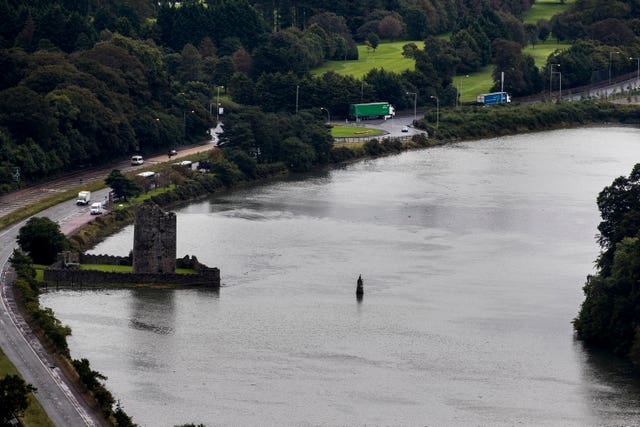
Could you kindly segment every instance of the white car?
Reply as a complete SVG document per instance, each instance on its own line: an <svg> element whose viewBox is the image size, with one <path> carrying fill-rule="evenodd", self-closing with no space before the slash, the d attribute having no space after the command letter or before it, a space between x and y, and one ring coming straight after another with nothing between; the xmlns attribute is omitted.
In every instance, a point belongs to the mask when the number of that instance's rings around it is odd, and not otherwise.
<svg viewBox="0 0 640 427"><path fill-rule="evenodd" d="M102 204L101 202L96 202L92 204L90 208L90 214L93 215L99 215L103 213L103 209Z"/></svg>
<svg viewBox="0 0 640 427"><path fill-rule="evenodd" d="M142 165L144 162L143 157L139 155L135 155L131 157L131 165Z"/></svg>
<svg viewBox="0 0 640 427"><path fill-rule="evenodd" d="M409 130L407 126L403 126L401 130L404 133L408 132Z"/></svg>

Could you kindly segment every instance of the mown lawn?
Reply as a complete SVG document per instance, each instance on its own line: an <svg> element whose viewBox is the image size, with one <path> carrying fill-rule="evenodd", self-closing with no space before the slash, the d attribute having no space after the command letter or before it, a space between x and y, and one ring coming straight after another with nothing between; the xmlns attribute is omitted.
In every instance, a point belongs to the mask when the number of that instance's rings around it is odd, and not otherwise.
<svg viewBox="0 0 640 427"><path fill-rule="evenodd" d="M563 12L569 8L569 6L576 0L565 0L564 5L558 0L536 0L532 7L525 14L523 21L525 23L530 23L535 24L541 19L550 20L555 15Z"/></svg>
<svg viewBox="0 0 640 427"><path fill-rule="evenodd" d="M458 75L453 78L453 85L461 92L460 101L463 102L472 102L476 100L477 95L489 92L493 84L492 75L493 65L488 65L479 70L478 72L467 75Z"/></svg>
<svg viewBox="0 0 640 427"><path fill-rule="evenodd" d="M331 135L334 137L352 137L373 136L382 134L382 130L361 127L351 126L333 126L331 129Z"/></svg>
<svg viewBox="0 0 640 427"><path fill-rule="evenodd" d="M94 270L106 272L125 272L129 273L133 271L133 267L125 265L117 265L105 264L107 265L99 264L81 264L79 269L86 270ZM175 273L182 274L196 274L197 272L192 269L181 268L177 268Z"/></svg>
<svg viewBox="0 0 640 427"><path fill-rule="evenodd" d="M381 43L375 51L363 45L358 46L359 60L343 61L330 61L319 68L312 70L311 74L316 76L321 75L328 71L333 71L342 75L351 75L357 78L360 78L373 68L383 69L389 71L400 73L408 69L412 71L415 67L415 60L402 56L402 49L405 44L414 43L422 49L425 44L421 41L401 41L397 42Z"/></svg>
<svg viewBox="0 0 640 427"><path fill-rule="evenodd" d="M530 45L523 49L523 53L531 55L534 59L537 67L542 68L546 63L549 55L556 50L568 49L572 45L565 43L558 43L554 41L548 40L544 42L536 44L534 47Z"/></svg>

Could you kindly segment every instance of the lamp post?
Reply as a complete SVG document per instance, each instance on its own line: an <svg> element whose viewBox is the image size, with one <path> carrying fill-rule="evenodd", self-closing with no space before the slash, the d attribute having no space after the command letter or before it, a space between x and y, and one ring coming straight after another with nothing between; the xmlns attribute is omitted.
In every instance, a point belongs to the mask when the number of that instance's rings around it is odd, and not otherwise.
<svg viewBox="0 0 640 427"><path fill-rule="evenodd" d="M554 75L553 67L556 66L560 67L560 64L557 63L548 64L550 65L550 70L549 89L549 95L550 99L552 95L552 83L553 73Z"/></svg>
<svg viewBox="0 0 640 427"><path fill-rule="evenodd" d="M609 54L609 84L611 84L612 76L612 56L614 53L618 54L621 52L617 51L610 51Z"/></svg>
<svg viewBox="0 0 640 427"><path fill-rule="evenodd" d="M417 119L417 92L406 92L407 95L413 95L414 97L414 122L413 120L414 126Z"/></svg>
<svg viewBox="0 0 640 427"><path fill-rule="evenodd" d="M637 60L637 69L636 86L636 90L640 85L640 57L635 58L633 57L628 58L631 60Z"/></svg>
<svg viewBox="0 0 640 427"><path fill-rule="evenodd" d="M456 108L461 102L462 91L463 83L463 78L461 77L460 76L458 83L458 93L456 99ZM469 77L469 75L465 75L464 78L467 78Z"/></svg>
<svg viewBox="0 0 640 427"><path fill-rule="evenodd" d="M324 107L320 107L321 111L323 110L327 112L328 118L328 122L330 125L331 120L330 119L330 114L329 110Z"/></svg>
<svg viewBox="0 0 640 427"><path fill-rule="evenodd" d="M186 140L186 112L188 111L183 110L183 139ZM195 111L193 110L189 111L192 113L195 113Z"/></svg>
<svg viewBox="0 0 640 427"><path fill-rule="evenodd" d="M220 92L220 88L225 86L217 86L217 90L216 109L216 123L220 122L219 121L220 102L219 101Z"/></svg>
<svg viewBox="0 0 640 427"><path fill-rule="evenodd" d="M551 75L556 74L560 75L559 76L559 98L557 99L561 100L562 94L562 73L559 71L555 71L557 72L552 71Z"/></svg>
<svg viewBox="0 0 640 427"><path fill-rule="evenodd" d="M436 113L436 127L438 130L439 126L439 99L437 96L434 95L429 97L436 100L436 108L437 106Z"/></svg>

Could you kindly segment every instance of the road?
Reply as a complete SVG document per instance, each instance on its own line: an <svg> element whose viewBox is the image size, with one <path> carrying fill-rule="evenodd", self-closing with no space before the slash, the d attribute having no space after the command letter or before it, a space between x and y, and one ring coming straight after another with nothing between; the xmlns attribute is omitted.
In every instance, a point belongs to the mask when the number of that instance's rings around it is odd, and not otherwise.
<svg viewBox="0 0 640 427"><path fill-rule="evenodd" d="M53 423L60 427L72 427L101 426L101 422L93 416L80 396L75 393L73 388L54 361L34 335L19 312L15 302L11 282L14 278L8 260L17 244L16 239L20 228L26 223L28 219L0 231L0 347L21 374L24 380L37 388L36 396ZM131 170L142 170L150 164L168 161L166 153L145 159L145 165L132 167L127 161L106 168L96 169L72 175L6 195L0 198L0 217L22 208L52 193L63 192L89 182L103 180L112 169ZM69 200L39 213L37 216L45 216L58 223L63 233L70 235L81 226L92 219L88 206L77 206L74 200ZM208 143L182 148L172 160L192 154L212 149L216 144L212 140ZM104 200L110 189L105 188L92 193L92 199L97 201Z"/></svg>
<svg viewBox="0 0 640 427"><path fill-rule="evenodd" d="M0 236L0 264L2 268L0 288L0 347L16 367L25 381L31 384L37 388L36 396L51 420L57 426L66 426L73 427L100 426L101 424L91 416L91 412L82 405L82 399L73 393L72 388L60 370L42 346L18 311L13 296L13 289L8 284L12 278L8 261L16 244L16 238L19 230L26 221L24 221L1 231ZM65 207L58 206L48 210L43 214L54 220L63 220L70 216Z"/></svg>
<svg viewBox="0 0 640 427"><path fill-rule="evenodd" d="M351 125L355 126L382 130L385 133L380 137L410 137L416 134L426 133L420 129L414 128L412 124L414 119L413 111L403 111L396 113L395 117L385 120L362 120L357 122L351 121L340 121L334 120L330 123L335 126L347 126ZM336 141L363 139L366 140L372 138L369 136L361 138L336 138ZM418 119L423 117L423 112L418 111L416 116ZM407 127L407 132L402 132L403 127Z"/></svg>

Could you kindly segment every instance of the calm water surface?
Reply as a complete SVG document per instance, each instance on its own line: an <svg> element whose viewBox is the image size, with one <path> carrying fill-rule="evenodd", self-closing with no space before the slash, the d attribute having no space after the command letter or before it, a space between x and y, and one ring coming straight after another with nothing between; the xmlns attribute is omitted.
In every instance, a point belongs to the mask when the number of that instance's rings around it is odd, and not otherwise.
<svg viewBox="0 0 640 427"><path fill-rule="evenodd" d="M107 385L135 421L145 426L169 426L190 422L228 426L335 425L640 425L640 381L624 362L587 351L573 337L571 323L582 301L582 285L599 251L594 238L599 217L594 198L617 176L626 175L640 158L640 130L631 128L594 128L550 132L462 143L361 162L303 180L281 182L217 197L178 210L178 255L195 254L203 263L220 268L224 285L219 292L196 290L63 290L48 293L41 298L74 333L69 340L73 358L87 357L94 368L109 377ZM93 252L126 255L132 246L131 226L97 247ZM355 287L359 273L365 278L365 300L356 302Z"/></svg>

